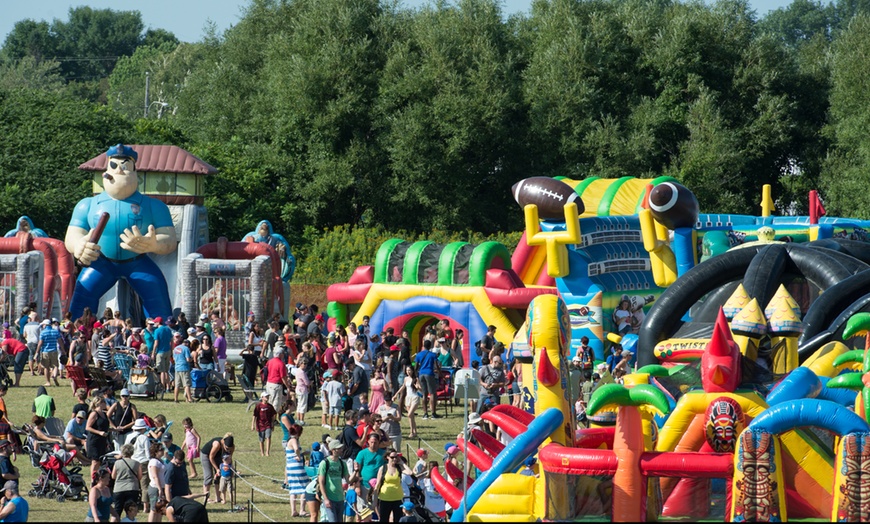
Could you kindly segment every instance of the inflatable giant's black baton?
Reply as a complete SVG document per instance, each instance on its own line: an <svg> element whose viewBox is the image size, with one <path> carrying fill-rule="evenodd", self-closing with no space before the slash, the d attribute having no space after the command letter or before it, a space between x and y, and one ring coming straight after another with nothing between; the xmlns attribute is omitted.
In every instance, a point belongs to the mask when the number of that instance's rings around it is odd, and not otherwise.
<svg viewBox="0 0 870 524"><path fill-rule="evenodd" d="M110 216L109 213L105 211L100 214L96 227L91 231L90 235L89 242L96 244L100 242L99 241L109 220Z"/></svg>

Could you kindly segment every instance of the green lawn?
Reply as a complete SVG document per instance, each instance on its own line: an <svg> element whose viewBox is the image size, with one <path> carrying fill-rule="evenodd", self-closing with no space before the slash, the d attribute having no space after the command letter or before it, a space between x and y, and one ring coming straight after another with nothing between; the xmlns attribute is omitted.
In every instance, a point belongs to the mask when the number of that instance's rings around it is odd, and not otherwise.
<svg viewBox="0 0 870 524"><path fill-rule="evenodd" d="M284 460L280 447L280 429L276 433L270 457L260 457L256 432L250 431L250 413L246 411L246 405L240 401L244 396L239 388L232 385L234 402L211 404L204 401L192 404L134 399L137 408L151 416L162 414L175 424L170 430L179 446L183 438L182 418L190 416L202 438L206 440L232 431L236 438L236 462L268 477L279 479L283 476ZM25 495L31 507L30 521L64 522L84 520L87 510L86 503L69 501L61 503L52 500L36 499ZM444 444L455 439L462 426L462 411L460 405L446 419L430 420L417 420L419 435L442 454ZM19 427L32 418L31 407L37 388L44 381L25 372L21 388L11 388L5 398L11 421ZM283 496L287 494L281 490L280 482L252 474L243 467L239 468L245 479L237 481L237 503L246 504L251 495L251 488L244 481L249 482L261 490ZM285 500L279 500L254 492L254 503L269 517L278 521L302 521L306 519L291 519L289 505ZM65 421L69 419L74 401L67 381L61 380L62 386L48 388L55 401L58 417ZM302 436L302 444L306 449L325 432L335 436L339 433L320 427L320 410L307 414L308 423ZM228 506L209 505L210 520L217 522L238 522L247 520L246 511L231 513ZM19 457L15 465L20 469L22 492L26 494L31 482L35 481L39 471L31 466L28 457ZM416 438L413 442L403 441L403 453L408 453L412 465L416 458L413 452L419 444ZM193 489L202 489L198 479L191 479ZM254 521L264 522L268 520L256 514ZM404 419L403 434L409 433ZM430 451L431 460L440 458ZM140 514L139 521L148 520ZM443 414L443 405L438 412ZM198 463L197 472L201 473Z"/></svg>

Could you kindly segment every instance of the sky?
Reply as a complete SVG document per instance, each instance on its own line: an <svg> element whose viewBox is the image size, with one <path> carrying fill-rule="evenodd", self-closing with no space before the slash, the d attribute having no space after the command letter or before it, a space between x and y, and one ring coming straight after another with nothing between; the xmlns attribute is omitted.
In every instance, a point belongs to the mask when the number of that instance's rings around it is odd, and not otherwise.
<svg viewBox="0 0 870 524"><path fill-rule="evenodd" d="M35 0L26 1L13 0L0 0L0 35L4 41L16 22L24 19L43 20L50 22L56 18L67 21L69 8L84 5L97 9L110 8L114 10L139 10L146 28L158 28L170 31L183 41L196 42L202 38L206 24L210 21L215 23L220 33L238 22L245 6L249 4L249 0L149 0L144 2L127 0ZM749 0L752 6L760 17L771 10L788 5L791 0ZM503 0L504 12L508 14L517 13L524 13L529 11L532 0ZM403 0L404 6L417 7L427 4L429 0Z"/></svg>

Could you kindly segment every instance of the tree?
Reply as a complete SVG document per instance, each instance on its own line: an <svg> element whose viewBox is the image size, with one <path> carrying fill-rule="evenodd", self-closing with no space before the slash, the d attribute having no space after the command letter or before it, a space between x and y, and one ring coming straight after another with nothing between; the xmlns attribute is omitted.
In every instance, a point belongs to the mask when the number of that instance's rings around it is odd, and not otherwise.
<svg viewBox="0 0 870 524"><path fill-rule="evenodd" d="M497 231L509 222L509 215L518 216L516 207L510 200L510 185L528 175L522 148L526 129L520 71L514 38L505 25L497 2L489 0L462 0L454 7L439 5L423 9L407 20L399 37L390 47L379 87L377 133L381 145L388 156L388 168L382 189L375 189L366 203L377 223L416 230L440 229L460 229L469 223L481 231Z"/></svg>
<svg viewBox="0 0 870 524"><path fill-rule="evenodd" d="M848 27L833 44L831 74L832 82L830 111L831 122L824 132L833 140L833 146L825 163L822 175L822 182L827 212L833 215L870 218L870 195L867 190L870 179L870 143L866 132L870 124L870 79L866 73L866 57L870 51L870 15L860 14L854 17Z"/></svg>
<svg viewBox="0 0 870 524"><path fill-rule="evenodd" d="M0 224L14 225L17 218L23 214L29 215L37 225L56 238L63 238L75 201L91 194L91 174L75 169L78 165L103 152L111 145L119 142L136 143L136 133L122 117L107 108L59 94L49 93L41 90L19 89L12 91L0 90L0 159L0 185L4 188L0 195Z"/></svg>
<svg viewBox="0 0 870 524"><path fill-rule="evenodd" d="M108 79L109 85L108 97L110 106L132 119L143 117L145 96L146 72L149 73L150 82L149 97L149 116L155 118L170 118L174 116L178 108L181 91L185 88L192 72L202 56L202 44L177 44L167 41L158 46L142 45L129 57L121 57Z"/></svg>

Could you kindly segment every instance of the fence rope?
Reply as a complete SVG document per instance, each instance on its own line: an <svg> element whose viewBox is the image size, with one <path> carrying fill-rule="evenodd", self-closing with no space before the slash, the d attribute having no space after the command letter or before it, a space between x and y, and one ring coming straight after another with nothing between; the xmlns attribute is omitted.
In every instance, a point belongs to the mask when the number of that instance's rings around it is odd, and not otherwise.
<svg viewBox="0 0 870 524"><path fill-rule="evenodd" d="M286 501L290 501L291 497L286 494L274 493L266 491L256 486L249 482L243 477L237 477L242 481L256 491L266 496L277 499Z"/></svg>
<svg viewBox="0 0 870 524"><path fill-rule="evenodd" d="M258 472L249 467L237 460L236 459L236 464L240 466L244 469L254 474L254 475L262 477L278 483L284 483L284 479L273 478Z"/></svg>
<svg viewBox="0 0 870 524"><path fill-rule="evenodd" d="M272 522L276 522L278 521L270 517L261 510L251 501L249 501L251 507L255 510L261 515L269 521Z"/></svg>

